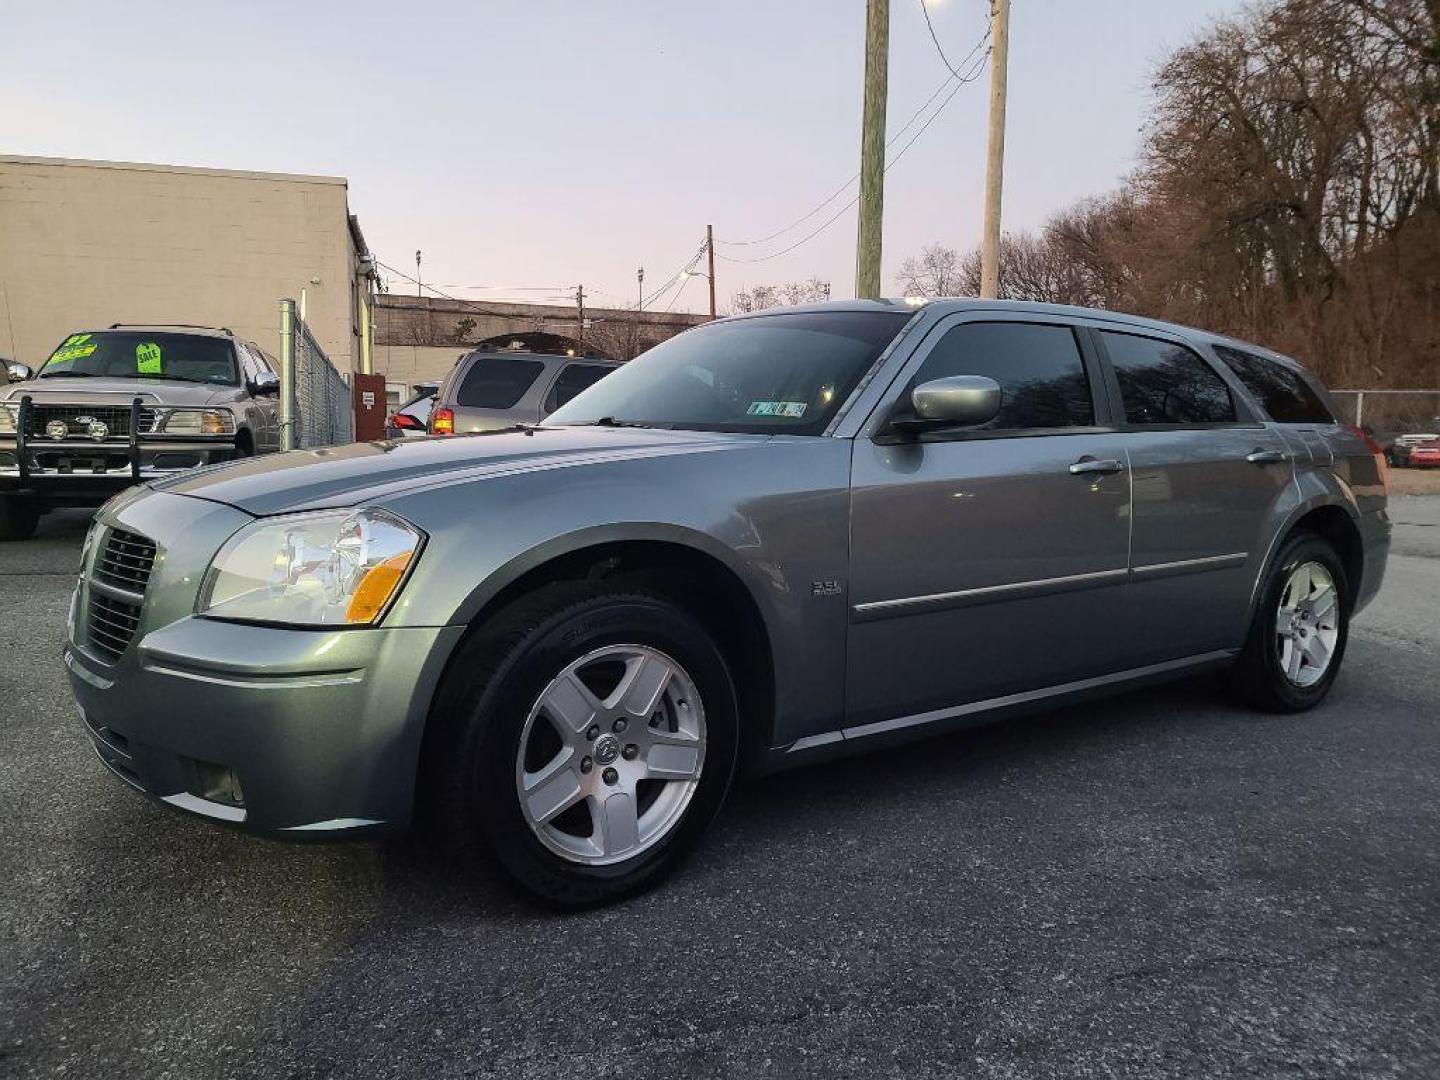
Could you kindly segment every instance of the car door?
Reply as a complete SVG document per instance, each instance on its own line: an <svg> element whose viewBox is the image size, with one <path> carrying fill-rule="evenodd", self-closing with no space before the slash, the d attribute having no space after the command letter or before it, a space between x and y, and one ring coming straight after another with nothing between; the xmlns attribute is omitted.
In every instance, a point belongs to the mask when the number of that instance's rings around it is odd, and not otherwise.
<svg viewBox="0 0 1440 1080"><path fill-rule="evenodd" d="M1087 337L1064 318L973 313L950 316L931 330L853 444L851 530L851 622L847 648L847 726L871 731L923 721L968 704L1063 684L1126 666L1113 626L1127 577L1130 493L1122 437L1110 427L1101 373ZM950 375L984 375L1001 383L1003 407L995 420L981 428L904 437L888 425L893 416L907 411L911 390L921 382Z"/></svg>
<svg viewBox="0 0 1440 1080"><path fill-rule="evenodd" d="M1129 630L1134 654L1143 662L1157 662L1237 647L1243 642L1253 585L1266 555L1274 505L1294 479L1292 454L1283 437L1253 412L1205 357L1180 336L1157 330L1108 327L1095 331L1122 428L1121 438L1132 471L1133 499Z"/></svg>
<svg viewBox="0 0 1440 1080"><path fill-rule="evenodd" d="M256 429L257 451L263 453L277 452L280 447L278 409L278 394L258 395L252 393L250 404L259 421ZM274 373L275 369L266 356L257 346L250 344L243 347L250 359L250 368L256 376L266 373Z"/></svg>

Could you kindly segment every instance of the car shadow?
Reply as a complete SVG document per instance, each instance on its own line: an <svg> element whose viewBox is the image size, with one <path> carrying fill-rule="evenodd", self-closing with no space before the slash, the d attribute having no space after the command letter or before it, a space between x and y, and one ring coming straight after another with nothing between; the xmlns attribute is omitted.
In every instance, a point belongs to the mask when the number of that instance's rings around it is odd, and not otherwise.
<svg viewBox="0 0 1440 1080"><path fill-rule="evenodd" d="M918 815L937 803L951 804L1029 774L1038 781L1057 770L1085 770L1095 755L1174 737L1174 727L1194 722L1197 713L1231 713L1240 721L1249 715L1232 704L1221 679L1212 673L1105 699L1017 717L737 782L700 849L669 883L711 875L769 848L779 857L790 844L808 842L820 828L825 834L864 836L866 823L876 809L901 803ZM432 833L416 832L380 843L380 865L387 895L383 906L442 913L464 910L484 919L527 920L546 913L517 892L490 858L458 864L452 851Z"/></svg>

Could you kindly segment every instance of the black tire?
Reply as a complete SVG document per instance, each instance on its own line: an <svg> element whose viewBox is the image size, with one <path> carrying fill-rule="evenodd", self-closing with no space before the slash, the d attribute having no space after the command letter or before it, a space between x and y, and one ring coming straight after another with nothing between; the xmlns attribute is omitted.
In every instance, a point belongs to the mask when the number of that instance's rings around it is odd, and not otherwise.
<svg viewBox="0 0 1440 1080"><path fill-rule="evenodd" d="M514 604L463 642L438 692L427 732L419 798L428 817L467 855L487 847L523 892L561 909L577 909L609 902L643 889L667 874L694 844L720 808L734 774L739 742L737 697L725 658L711 636L690 614L665 597L620 583L578 582L552 585ZM598 648L622 643L648 646L677 661L699 690L705 719L704 763L693 795L673 827L651 846L627 861L608 865L588 865L568 860L542 844L522 812L515 776L521 736L531 709L548 684L572 662Z"/></svg>
<svg viewBox="0 0 1440 1080"><path fill-rule="evenodd" d="M1348 639L1348 630L1353 598L1344 566L1330 542L1312 532L1299 532L1286 539L1270 564L1258 594L1259 599L1247 640L1233 672L1235 687L1246 704L1269 712L1290 713L1308 710L1319 704L1328 693L1340 669ZM1293 570L1307 562L1319 563L1329 572L1339 596L1337 638L1323 677L1308 687L1295 684L1282 670L1277 640L1279 607L1286 584Z"/></svg>
<svg viewBox="0 0 1440 1080"><path fill-rule="evenodd" d="M28 539L34 535L41 515L38 503L30 497L6 493L0 495L0 541L20 541Z"/></svg>

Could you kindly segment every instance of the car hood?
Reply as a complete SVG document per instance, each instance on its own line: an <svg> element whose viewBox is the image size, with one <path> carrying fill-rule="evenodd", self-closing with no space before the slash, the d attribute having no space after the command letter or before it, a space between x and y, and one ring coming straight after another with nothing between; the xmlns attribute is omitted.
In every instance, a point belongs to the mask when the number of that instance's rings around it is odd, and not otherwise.
<svg viewBox="0 0 1440 1080"><path fill-rule="evenodd" d="M239 388L160 379L84 378L51 377L43 379L34 379L6 386L0 385L0 400L18 401L27 394L38 404L55 403L60 404L73 403L127 405L138 395L148 404L202 406L235 399Z"/></svg>
<svg viewBox="0 0 1440 1080"><path fill-rule="evenodd" d="M227 504L258 516L355 505L436 485L549 469L589 465L634 458L710 452L754 445L769 438L759 435L598 427L537 428L533 434L512 430L449 438L406 439L370 442L266 456L184 474L151 485L162 490Z"/></svg>

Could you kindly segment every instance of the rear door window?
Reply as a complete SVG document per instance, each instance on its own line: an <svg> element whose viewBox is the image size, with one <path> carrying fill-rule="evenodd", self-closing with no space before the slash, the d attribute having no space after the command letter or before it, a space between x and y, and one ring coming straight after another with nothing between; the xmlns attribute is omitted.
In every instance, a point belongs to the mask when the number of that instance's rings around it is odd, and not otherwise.
<svg viewBox="0 0 1440 1080"><path fill-rule="evenodd" d="M911 391L921 383L949 376L967 375L988 376L1002 387L1002 405L997 417L985 425L965 431L998 431L1022 429L1047 429L1094 425L1095 415L1091 388L1073 329L1067 326L1025 323L969 322L947 331L923 362L902 400L908 405Z"/></svg>
<svg viewBox="0 0 1440 1080"><path fill-rule="evenodd" d="M581 392L610 373L614 369L608 366L589 364L569 364L563 368L550 391L546 403L547 412L566 404Z"/></svg>
<svg viewBox="0 0 1440 1080"><path fill-rule="evenodd" d="M456 394L456 405L467 408L506 409L514 407L524 396L544 370L544 362L508 356L482 356L475 361L464 374Z"/></svg>
<svg viewBox="0 0 1440 1080"><path fill-rule="evenodd" d="M1334 422L1334 417L1323 401L1300 373L1277 362L1261 356L1227 346L1215 346L1216 353L1257 400L1270 418L1278 423L1308 423L1329 424Z"/></svg>
<svg viewBox="0 0 1440 1080"><path fill-rule="evenodd" d="M1132 334L1101 331L1101 335L1119 384L1127 423L1134 425L1196 425L1236 421L1235 407L1229 390L1222 378L1193 350L1173 342Z"/></svg>

